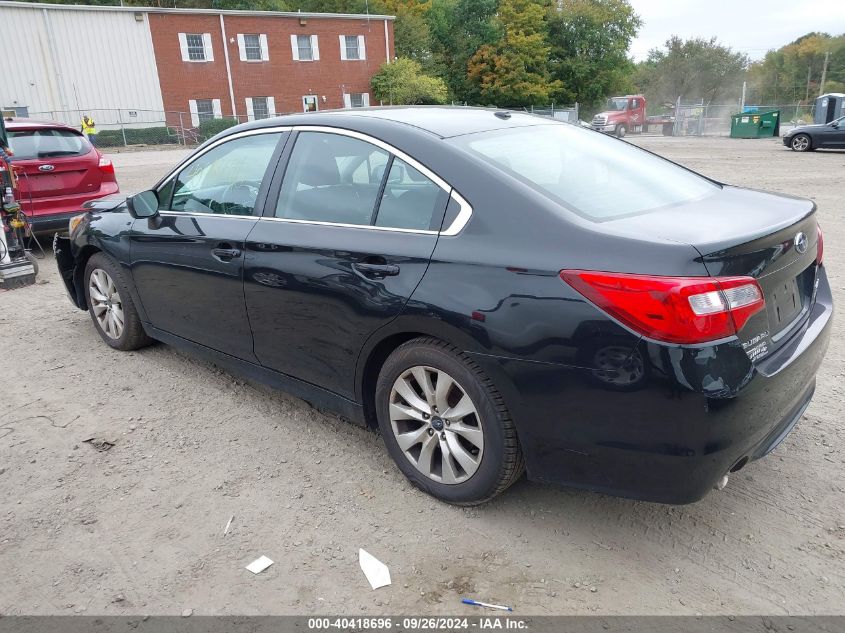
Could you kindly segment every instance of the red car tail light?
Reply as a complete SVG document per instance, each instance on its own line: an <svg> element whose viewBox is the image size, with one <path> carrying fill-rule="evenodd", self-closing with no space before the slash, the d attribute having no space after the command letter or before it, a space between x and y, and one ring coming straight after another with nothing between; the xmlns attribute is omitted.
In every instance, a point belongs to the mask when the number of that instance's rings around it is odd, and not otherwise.
<svg viewBox="0 0 845 633"><path fill-rule="evenodd" d="M101 155L99 159L99 164L98 164L100 171L106 174L115 174L114 166L111 160Z"/></svg>
<svg viewBox="0 0 845 633"><path fill-rule="evenodd" d="M682 344L694 344L722 339L736 334L752 316L765 306L762 290L753 277L675 277L579 270L563 270L559 273L563 280L598 307L643 336L660 341Z"/></svg>
<svg viewBox="0 0 845 633"><path fill-rule="evenodd" d="M817 224L818 233L817 240L817 254L816 261L818 266L822 265L823 261L824 246L823 233L821 229L820 225Z"/></svg>

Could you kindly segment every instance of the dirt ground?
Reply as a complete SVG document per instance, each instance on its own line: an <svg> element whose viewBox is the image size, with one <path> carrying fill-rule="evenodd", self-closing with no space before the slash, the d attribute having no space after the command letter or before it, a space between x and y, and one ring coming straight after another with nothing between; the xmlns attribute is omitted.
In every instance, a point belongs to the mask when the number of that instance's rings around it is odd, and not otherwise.
<svg viewBox="0 0 845 633"><path fill-rule="evenodd" d="M298 399L250 383L163 345L128 354L110 350L97 336L87 314L71 309L51 258L43 261L39 285L0 293L0 614L178 614L189 608L196 614L478 614L459 602L465 596L514 606L517 614L845 614L845 457L845 387L845 319L837 319L833 343L819 375L817 395L798 427L772 455L733 476L727 488L689 506L675 507L631 501L522 481L483 508L461 509L444 505L411 488L390 461L378 435L316 411ZM777 141L647 137L632 141L723 181L815 198L826 237L826 263L838 305L845 306L845 220L843 213L845 153L794 154ZM122 153L114 157L124 192L149 186L185 153L179 151ZM358 566L358 548L364 548L389 566L394 584L371 592ZM276 563L257 576L243 568L263 553ZM103 453L84 440L103 436L115 445Z"/></svg>

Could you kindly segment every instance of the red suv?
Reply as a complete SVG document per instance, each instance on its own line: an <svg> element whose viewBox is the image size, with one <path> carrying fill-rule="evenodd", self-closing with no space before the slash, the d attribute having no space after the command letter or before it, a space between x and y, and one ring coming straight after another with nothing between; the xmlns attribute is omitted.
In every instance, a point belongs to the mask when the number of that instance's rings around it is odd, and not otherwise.
<svg viewBox="0 0 845 633"><path fill-rule="evenodd" d="M18 171L19 201L35 232L42 232L65 228L70 217L79 213L84 202L120 192L112 162L101 154L79 131L61 123L20 118L12 118L5 121L15 166Z"/></svg>

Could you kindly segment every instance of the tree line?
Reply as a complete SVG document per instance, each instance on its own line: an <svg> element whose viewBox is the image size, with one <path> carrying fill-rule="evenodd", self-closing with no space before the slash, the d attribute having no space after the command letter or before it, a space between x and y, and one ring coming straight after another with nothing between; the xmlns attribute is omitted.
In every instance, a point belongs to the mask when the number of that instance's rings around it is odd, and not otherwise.
<svg viewBox="0 0 845 633"><path fill-rule="evenodd" d="M826 92L845 91L845 34L810 33L752 63L748 56L711 38L683 39L672 35L662 47L651 50L644 61L636 63L629 57L629 48L643 22L627 0L152 0L159 7L385 14L397 16L394 24L396 63L384 65L372 80L374 96L385 103L461 103L515 107L580 104L586 111L597 109L607 96L636 92L645 94L652 108L678 101L714 104L738 103L744 81L747 85L746 103L782 105L810 101L817 96L824 72ZM124 6L150 6L151 0L123 0ZM86 4L113 5L120 0L87 0Z"/></svg>

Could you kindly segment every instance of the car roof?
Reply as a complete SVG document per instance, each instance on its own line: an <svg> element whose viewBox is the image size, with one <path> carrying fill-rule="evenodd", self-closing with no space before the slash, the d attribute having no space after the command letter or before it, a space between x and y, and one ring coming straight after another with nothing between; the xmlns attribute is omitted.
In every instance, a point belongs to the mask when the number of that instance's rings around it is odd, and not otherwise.
<svg viewBox="0 0 845 633"><path fill-rule="evenodd" d="M17 117L13 117L4 119L5 126L8 131L21 130L28 130L50 128L54 128L69 130L79 132L74 128L61 122Z"/></svg>
<svg viewBox="0 0 845 633"><path fill-rule="evenodd" d="M287 125L334 125L340 127L356 128L365 119L398 123L425 131L442 138L493 130L549 123L555 123L553 119L530 114L499 109L456 106L387 106L383 107L363 108L289 115L263 120L237 127L241 129Z"/></svg>

